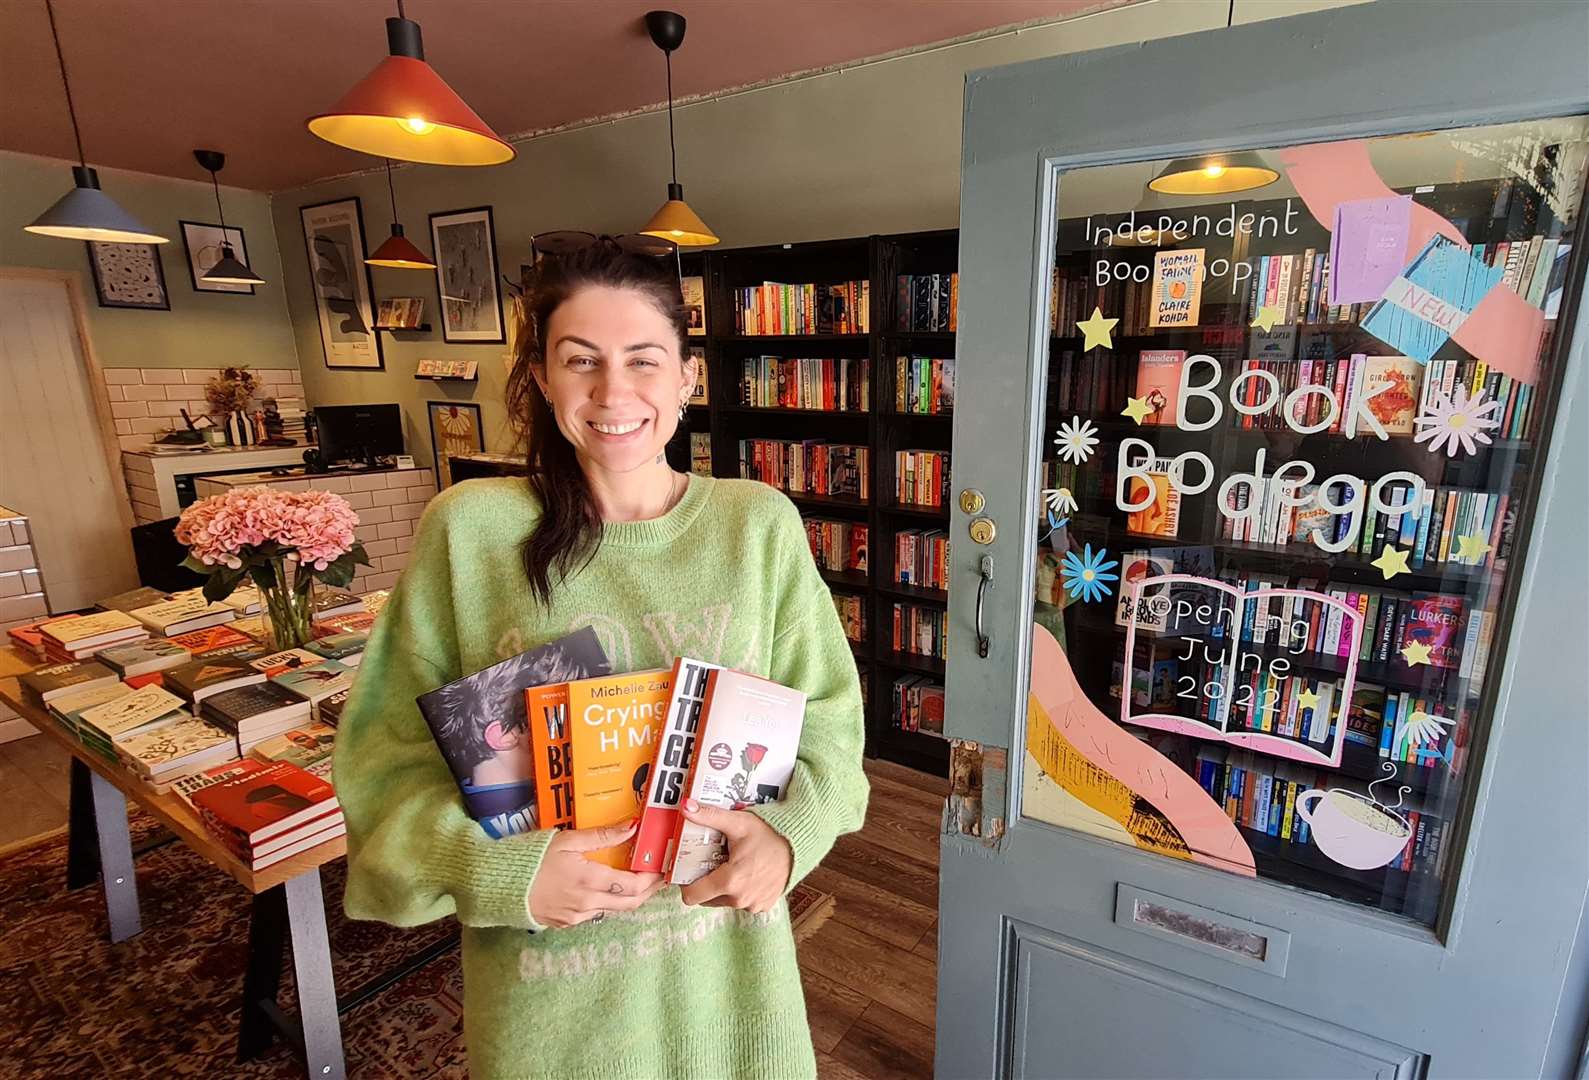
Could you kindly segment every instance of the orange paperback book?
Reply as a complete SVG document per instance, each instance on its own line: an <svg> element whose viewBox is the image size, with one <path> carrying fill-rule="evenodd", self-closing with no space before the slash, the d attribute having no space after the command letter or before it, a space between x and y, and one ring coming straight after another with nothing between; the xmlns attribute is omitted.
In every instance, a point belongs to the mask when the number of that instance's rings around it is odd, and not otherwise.
<svg viewBox="0 0 1589 1080"><path fill-rule="evenodd" d="M747 673L724 669L709 672L704 710L685 796L706 805L732 810L783 799L796 763L806 698L804 693ZM677 820L670 884L690 884L727 860L726 838L716 830L691 823L681 813Z"/></svg>
<svg viewBox="0 0 1589 1080"><path fill-rule="evenodd" d="M672 680L671 668L568 682L575 826L580 829L623 824L638 816L644 803L659 733L665 720ZM632 845L626 843L587 856L618 869L628 868Z"/></svg>
<svg viewBox="0 0 1589 1080"><path fill-rule="evenodd" d="M532 769L535 785L539 827L544 829L571 826L574 820L570 741L568 723L569 683L554 683L525 690L527 722L531 744Z"/></svg>

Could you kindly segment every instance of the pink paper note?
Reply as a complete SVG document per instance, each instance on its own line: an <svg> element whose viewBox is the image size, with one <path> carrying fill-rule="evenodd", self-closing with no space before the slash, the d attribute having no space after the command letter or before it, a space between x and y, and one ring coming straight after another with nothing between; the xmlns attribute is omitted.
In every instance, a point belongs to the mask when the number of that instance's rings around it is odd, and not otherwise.
<svg viewBox="0 0 1589 1080"><path fill-rule="evenodd" d="M1452 339L1462 348L1491 368L1531 386L1537 378L1544 319L1543 312L1525 301L1513 289L1498 285L1489 291L1463 323L1452 335Z"/></svg>
<svg viewBox="0 0 1589 1080"><path fill-rule="evenodd" d="M1330 305L1378 301L1407 262L1407 247L1412 205L1411 195L1394 195L1389 197L1350 200L1337 203L1330 252Z"/></svg>

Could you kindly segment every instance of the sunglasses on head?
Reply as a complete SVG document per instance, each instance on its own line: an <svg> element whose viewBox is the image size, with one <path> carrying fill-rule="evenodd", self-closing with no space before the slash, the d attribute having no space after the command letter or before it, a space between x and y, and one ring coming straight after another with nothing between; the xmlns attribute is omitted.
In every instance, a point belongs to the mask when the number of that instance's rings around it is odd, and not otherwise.
<svg viewBox="0 0 1589 1080"><path fill-rule="evenodd" d="M575 230L561 230L532 235L531 240L532 260L538 262L542 256L560 257L600 244L608 244L628 254L661 258L677 257L678 245L668 240L642 233L631 233L614 236Z"/></svg>

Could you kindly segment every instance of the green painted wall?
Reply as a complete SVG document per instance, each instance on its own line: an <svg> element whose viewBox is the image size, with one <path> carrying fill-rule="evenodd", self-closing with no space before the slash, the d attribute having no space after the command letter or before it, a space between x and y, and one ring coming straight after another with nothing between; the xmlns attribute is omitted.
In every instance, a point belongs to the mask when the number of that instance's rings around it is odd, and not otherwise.
<svg viewBox="0 0 1589 1080"><path fill-rule="evenodd" d="M1224 26L1231 10L1227 0L1151 0L1059 23L970 41L693 103L676 110L680 178L689 202L731 247L955 227L958 220L963 76L974 69ZM537 137L518 144L518 157L506 166L482 169L403 166L395 171L398 204L406 234L429 252L428 213L489 205L493 206L500 271L516 279L533 233L567 228L616 233L636 230L663 200L667 178L666 113L651 112ZM384 334L385 372L331 372L325 365L311 297L299 207L354 195L361 199L366 244L372 249L387 236L390 214L384 171L373 171L274 194L273 210L304 385L309 403L400 402L404 407L412 453L427 459L431 453L424 400L452 397L482 404L488 450L506 450L510 442L502 399L505 376L502 345L444 345L437 327L428 336ZM427 319L436 324L438 298L434 271L373 270L374 297L424 296ZM412 378L419 358L479 360L479 384L437 384ZM1354 0L1236 0L1236 22L1289 15ZM710 63L710 56L691 57L686 44L678 63Z"/></svg>
<svg viewBox="0 0 1589 1080"><path fill-rule="evenodd" d="M293 368L298 365L268 195L222 186L228 225L243 228L251 267L268 281L252 295L203 293L193 290L178 220L217 222L214 193L207 179L188 181L107 169L99 170L102 188L137 218L172 239L160 247L170 311L99 308L85 243L27 234L23 228L72 186L71 163L0 151L0 266L64 270L79 274L88 306L89 330L97 356L104 367L210 368L244 363L256 368Z"/></svg>

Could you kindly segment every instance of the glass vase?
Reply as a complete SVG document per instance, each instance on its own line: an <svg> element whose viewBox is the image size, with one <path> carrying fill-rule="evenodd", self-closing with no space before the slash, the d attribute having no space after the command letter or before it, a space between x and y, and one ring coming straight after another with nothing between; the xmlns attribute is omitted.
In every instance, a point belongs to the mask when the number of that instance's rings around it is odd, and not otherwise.
<svg viewBox="0 0 1589 1080"><path fill-rule="evenodd" d="M286 558L277 558L270 563L274 585L260 589L270 625L273 646L277 651L300 647L312 640L313 588L314 576L296 563L289 569Z"/></svg>

